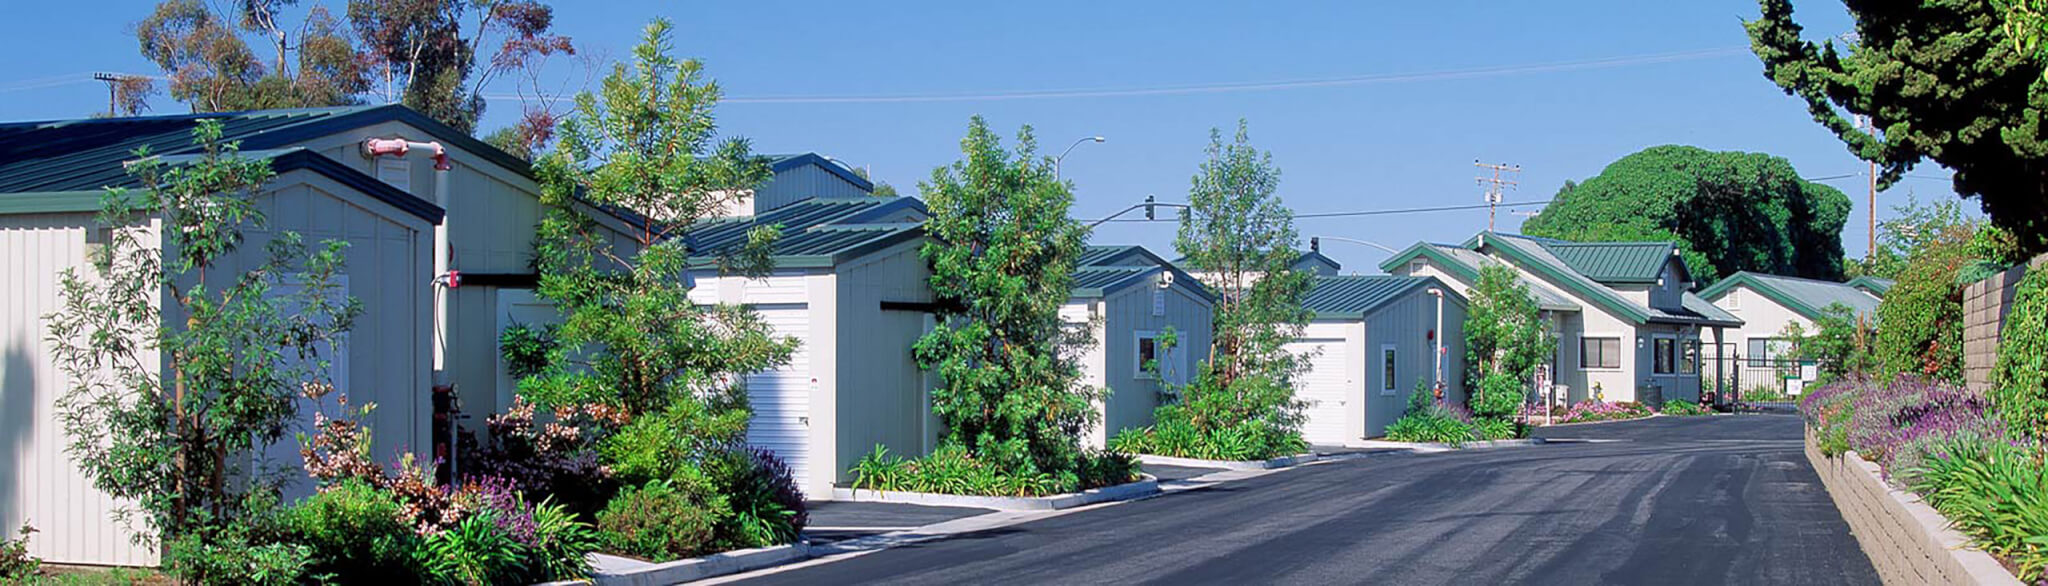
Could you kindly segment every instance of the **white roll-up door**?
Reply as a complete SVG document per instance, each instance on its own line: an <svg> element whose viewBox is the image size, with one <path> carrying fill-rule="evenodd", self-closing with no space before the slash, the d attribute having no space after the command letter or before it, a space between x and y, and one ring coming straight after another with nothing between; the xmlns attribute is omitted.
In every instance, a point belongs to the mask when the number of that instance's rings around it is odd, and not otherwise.
<svg viewBox="0 0 2048 586"><path fill-rule="evenodd" d="M1349 355L1344 339L1304 339L1288 344L1284 350L1296 356L1313 355L1308 358L1310 369L1298 377L1295 385L1297 398L1307 403L1302 431L1305 439L1312 444L1340 445L1355 438L1348 437L1349 415L1353 410L1362 410L1362 405L1354 406L1349 403L1351 383L1345 359Z"/></svg>
<svg viewBox="0 0 2048 586"><path fill-rule="evenodd" d="M809 312L807 304L760 304L753 309L774 329L776 335L797 338L799 346L788 364L779 368L750 375L746 381L748 394L753 413L747 436L750 445L774 452L786 462L800 485L808 486L812 475L813 450L810 444L810 405L816 382L810 367Z"/></svg>

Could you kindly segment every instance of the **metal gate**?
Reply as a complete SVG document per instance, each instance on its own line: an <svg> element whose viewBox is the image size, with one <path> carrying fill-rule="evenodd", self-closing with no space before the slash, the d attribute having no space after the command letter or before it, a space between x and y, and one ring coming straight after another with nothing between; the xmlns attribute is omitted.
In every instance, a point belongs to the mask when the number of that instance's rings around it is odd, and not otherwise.
<svg viewBox="0 0 2048 586"><path fill-rule="evenodd" d="M1701 373L1704 391L1714 392L1714 404L1721 406L1767 402L1797 401L1818 376L1818 363L1810 360L1773 356L1756 357L1733 351L1730 344L1719 348L1708 346L1702 348L1704 361Z"/></svg>

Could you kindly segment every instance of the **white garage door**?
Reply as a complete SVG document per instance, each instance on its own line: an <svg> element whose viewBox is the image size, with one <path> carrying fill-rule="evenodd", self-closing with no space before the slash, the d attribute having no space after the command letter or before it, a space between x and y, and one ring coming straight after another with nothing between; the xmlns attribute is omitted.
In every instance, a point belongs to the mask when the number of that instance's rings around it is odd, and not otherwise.
<svg viewBox="0 0 2048 586"><path fill-rule="evenodd" d="M774 452L787 463L800 486L808 486L811 479L812 452L809 440L810 401L816 382L810 368L809 312L806 304L768 304L755 306L755 310L774 330L776 335L796 338L800 345L788 364L780 368L751 375L747 378L747 389L753 414L747 436L750 445Z"/></svg>
<svg viewBox="0 0 2048 586"><path fill-rule="evenodd" d="M1288 344L1285 348L1291 355L1302 356L1314 353L1309 359L1310 369L1298 377L1296 385L1296 397L1308 404L1305 408L1306 418L1302 429L1305 439L1312 444L1340 445L1352 439L1348 434L1349 413L1354 407L1348 403L1350 383L1344 358L1347 354L1345 341L1341 339L1305 339Z"/></svg>

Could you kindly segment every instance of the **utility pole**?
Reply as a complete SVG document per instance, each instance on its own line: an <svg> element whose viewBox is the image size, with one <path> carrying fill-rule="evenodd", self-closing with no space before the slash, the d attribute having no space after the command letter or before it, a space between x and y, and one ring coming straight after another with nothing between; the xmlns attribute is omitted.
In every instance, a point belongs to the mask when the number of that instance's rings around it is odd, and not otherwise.
<svg viewBox="0 0 2048 586"><path fill-rule="evenodd" d="M1495 218L1497 211L1497 206L1504 201L1504 192L1512 189L1519 185L1517 181L1502 178L1502 173L1518 173L1522 170L1519 165L1510 165L1506 163L1496 164L1485 164L1475 159L1474 166L1484 169L1490 169L1492 173L1491 177L1480 176L1475 178L1478 184L1485 187L1485 199L1488 204L1489 214L1487 232L1495 231Z"/></svg>
<svg viewBox="0 0 2048 586"><path fill-rule="evenodd" d="M106 82L109 90L109 106L108 117L118 117L118 95L120 83L126 77L120 74L97 72L91 76L94 80Z"/></svg>
<svg viewBox="0 0 2048 586"><path fill-rule="evenodd" d="M1869 162L1868 173L1868 204L1867 208L1869 232L1866 253L1866 259L1873 258L1875 251L1876 223L1877 165L1873 159ZM1860 126L1874 137L1876 133L1872 119L1867 116L1862 116Z"/></svg>

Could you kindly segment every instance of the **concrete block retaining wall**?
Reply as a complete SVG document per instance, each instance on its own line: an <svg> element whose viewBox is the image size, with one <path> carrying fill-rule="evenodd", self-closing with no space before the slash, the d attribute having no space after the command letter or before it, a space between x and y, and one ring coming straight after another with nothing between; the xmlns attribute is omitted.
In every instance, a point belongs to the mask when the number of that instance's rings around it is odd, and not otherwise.
<svg viewBox="0 0 2048 586"><path fill-rule="evenodd" d="M1995 365L2000 334L2019 282L2031 268L2036 269L2048 264L2047 253L2022 266L2013 268L1967 286L1964 292L1964 344L1965 382L1969 389L1982 392L1990 388L1990 377Z"/></svg>
<svg viewBox="0 0 2048 586"><path fill-rule="evenodd" d="M1851 452L1832 459L1822 455L1811 429L1807 430L1805 454L1885 585L2017 585L2022 584L1988 553L1969 547L1966 537L1947 527L1946 519L1914 495L1892 488L1882 479L1878 466Z"/></svg>

